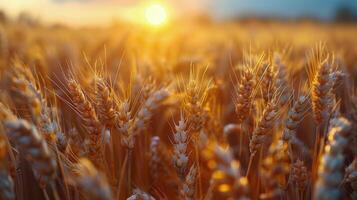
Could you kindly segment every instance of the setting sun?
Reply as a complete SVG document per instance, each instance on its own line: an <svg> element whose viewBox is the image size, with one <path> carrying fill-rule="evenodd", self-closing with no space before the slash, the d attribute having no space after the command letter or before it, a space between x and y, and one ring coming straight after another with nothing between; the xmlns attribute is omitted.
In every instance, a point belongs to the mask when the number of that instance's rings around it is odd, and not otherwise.
<svg viewBox="0 0 357 200"><path fill-rule="evenodd" d="M152 25L157 26L161 25L161 24L165 23L166 19L167 19L167 15L166 10L164 6L159 4L151 4L153 5L149 5L145 10L145 17L147 22Z"/></svg>

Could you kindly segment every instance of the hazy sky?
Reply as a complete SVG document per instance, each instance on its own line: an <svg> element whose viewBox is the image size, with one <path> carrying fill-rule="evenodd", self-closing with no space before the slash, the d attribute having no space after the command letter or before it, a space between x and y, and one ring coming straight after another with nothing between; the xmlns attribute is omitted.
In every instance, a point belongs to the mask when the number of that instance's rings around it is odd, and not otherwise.
<svg viewBox="0 0 357 200"><path fill-rule="evenodd" d="M160 0L171 7L171 12L177 15L189 13L202 12L208 13L215 18L226 18L234 16L251 15L288 17L308 16L312 16L323 19L331 19L334 15L336 8L342 5L346 5L357 12L357 0ZM117 17L128 18L134 18L141 13L138 5L143 5L149 0L0 0L0 9L4 10L9 14L14 16L22 11L28 12L35 16L40 18L44 21L54 22L53 21L65 22L74 24L91 23L101 23Z"/></svg>

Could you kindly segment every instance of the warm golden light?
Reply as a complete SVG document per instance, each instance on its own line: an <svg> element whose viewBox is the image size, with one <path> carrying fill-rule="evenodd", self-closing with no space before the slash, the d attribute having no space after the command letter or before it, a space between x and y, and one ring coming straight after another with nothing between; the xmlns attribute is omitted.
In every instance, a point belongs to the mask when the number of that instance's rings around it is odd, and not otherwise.
<svg viewBox="0 0 357 200"><path fill-rule="evenodd" d="M212 178L215 180L221 180L225 178L226 176L226 174L222 171L216 171L212 174Z"/></svg>
<svg viewBox="0 0 357 200"><path fill-rule="evenodd" d="M145 10L145 17L148 23L155 26L158 26L164 23L165 23L166 19L167 19L167 15L166 10L164 6L157 3L155 4L149 5Z"/></svg>
<svg viewBox="0 0 357 200"><path fill-rule="evenodd" d="M227 184L222 184L218 186L218 190L223 193L225 193L231 190L231 186Z"/></svg>

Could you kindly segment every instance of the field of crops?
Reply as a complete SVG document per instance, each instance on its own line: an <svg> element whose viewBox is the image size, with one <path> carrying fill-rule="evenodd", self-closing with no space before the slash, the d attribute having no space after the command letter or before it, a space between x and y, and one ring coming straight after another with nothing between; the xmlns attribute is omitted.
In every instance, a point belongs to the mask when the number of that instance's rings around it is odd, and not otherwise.
<svg viewBox="0 0 357 200"><path fill-rule="evenodd" d="M357 26L352 24L321 24L309 22L245 22L214 23L205 21L173 24L153 29L126 24L118 24L104 28L74 28L34 24L26 21L7 21L0 24L0 199L72 200L85 199L99 200L122 199L134 200L175 199L193 200L228 199L238 200L257 199L322 200L357 199Z"/></svg>

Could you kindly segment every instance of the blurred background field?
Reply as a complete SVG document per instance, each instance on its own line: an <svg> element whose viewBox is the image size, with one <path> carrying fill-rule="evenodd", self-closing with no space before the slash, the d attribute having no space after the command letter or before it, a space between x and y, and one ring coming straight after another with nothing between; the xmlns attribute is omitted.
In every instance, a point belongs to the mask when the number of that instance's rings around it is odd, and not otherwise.
<svg viewBox="0 0 357 200"><path fill-rule="evenodd" d="M272 0L268 1L258 0L179 0L156 1L122 0L0 0L0 177L0 192L0 199L76 199L183 199L188 200L235 199L357 199L357 151L356 147L357 101L357 1L351 0Z"/></svg>

